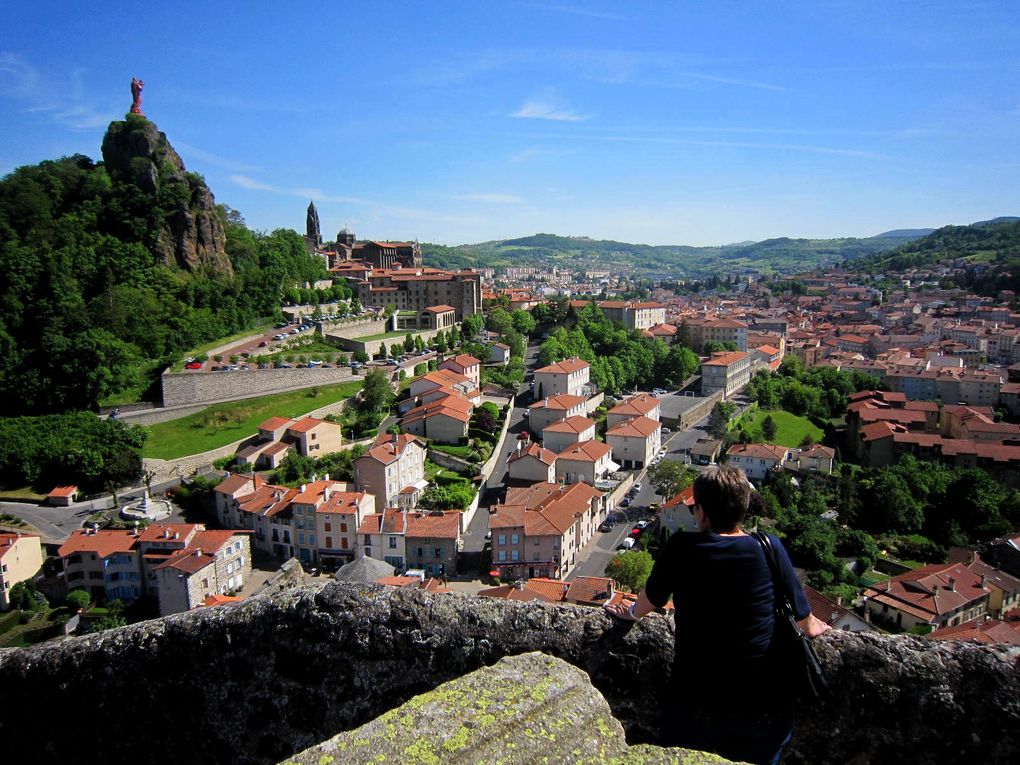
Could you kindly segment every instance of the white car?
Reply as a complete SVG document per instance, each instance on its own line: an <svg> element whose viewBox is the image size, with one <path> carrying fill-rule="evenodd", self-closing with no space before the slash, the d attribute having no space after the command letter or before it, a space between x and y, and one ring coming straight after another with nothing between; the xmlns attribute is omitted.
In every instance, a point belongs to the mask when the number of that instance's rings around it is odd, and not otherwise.
<svg viewBox="0 0 1020 765"><path fill-rule="evenodd" d="M642 484L640 482L634 483L630 489L636 493L639 492L642 488Z"/></svg>
<svg viewBox="0 0 1020 765"><path fill-rule="evenodd" d="M635 540L630 537L626 537L621 543L618 547L618 550L629 550L633 548L635 544Z"/></svg>
<svg viewBox="0 0 1020 765"><path fill-rule="evenodd" d="M640 520L635 524L637 528L643 529L647 527L648 526L648 522L644 520Z"/></svg>

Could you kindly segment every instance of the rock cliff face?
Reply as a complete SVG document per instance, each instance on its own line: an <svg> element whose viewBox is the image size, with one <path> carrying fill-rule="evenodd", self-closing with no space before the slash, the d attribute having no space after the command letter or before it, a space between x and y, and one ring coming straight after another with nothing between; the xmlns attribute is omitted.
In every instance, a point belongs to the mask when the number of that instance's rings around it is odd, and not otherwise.
<svg viewBox="0 0 1020 765"><path fill-rule="evenodd" d="M222 274L232 274L232 268L225 250L226 236L223 222L216 211L213 195L199 175L186 172L183 161L154 123L141 116L129 115L127 120L111 123L103 139L102 152L107 171L113 179L132 184L145 194L152 196L162 218L157 220L153 246L156 254L164 263L190 270L208 270Z"/></svg>
<svg viewBox="0 0 1020 765"><path fill-rule="evenodd" d="M237 604L190 612L56 644L26 649L0 649L0 733L4 741L4 761L40 764L82 761L87 751L105 762L275 763L346 730L351 730L448 681L509 656L539 650L584 670L622 725L631 744L655 743L659 696L668 681L673 647L671 620L653 616L633 626L615 621L597 609L499 601L365 585L330 583L267 593ZM817 643L836 695L833 701L801 710L787 763L1012 763L1020 761L1020 651L907 637L830 633Z"/></svg>

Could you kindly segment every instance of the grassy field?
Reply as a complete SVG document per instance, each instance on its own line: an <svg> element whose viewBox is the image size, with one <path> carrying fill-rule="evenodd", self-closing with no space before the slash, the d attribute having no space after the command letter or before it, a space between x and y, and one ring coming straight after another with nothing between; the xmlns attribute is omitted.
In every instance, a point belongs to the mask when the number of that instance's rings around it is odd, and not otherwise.
<svg viewBox="0 0 1020 765"><path fill-rule="evenodd" d="M351 339L359 341L369 341L395 339L405 339L408 333L407 331L399 331L395 332L389 332L357 337ZM418 333L411 330L412 339Z"/></svg>
<svg viewBox="0 0 1020 765"><path fill-rule="evenodd" d="M738 427L745 427L750 435L753 442L772 443L792 448L799 446L803 441L806 435L810 435L816 443L821 441L824 433L807 419L782 410L767 411L758 409L749 416L738 421ZM766 416L771 416L777 426L776 437L770 441L764 438L761 425Z"/></svg>
<svg viewBox="0 0 1020 765"><path fill-rule="evenodd" d="M161 459L173 459L211 450L255 434L258 424L273 416L295 418L321 407L352 397L360 390L362 382L350 382L276 394L234 402L214 405L194 414L178 419L149 426L150 435L144 450L144 456Z"/></svg>

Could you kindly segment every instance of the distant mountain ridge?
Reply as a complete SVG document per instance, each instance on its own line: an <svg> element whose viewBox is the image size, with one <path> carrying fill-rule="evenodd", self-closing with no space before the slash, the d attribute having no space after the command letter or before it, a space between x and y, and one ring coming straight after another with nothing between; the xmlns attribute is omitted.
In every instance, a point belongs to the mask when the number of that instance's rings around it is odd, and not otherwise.
<svg viewBox="0 0 1020 765"><path fill-rule="evenodd" d="M892 249L904 243L906 236L883 236L866 238L798 239L783 237L754 242L744 242L718 246L650 245L539 233L531 236L452 247L425 243L421 246L427 264L448 268L520 266L584 266L594 268L628 265L654 275L689 276L758 272L793 273L841 263Z"/></svg>

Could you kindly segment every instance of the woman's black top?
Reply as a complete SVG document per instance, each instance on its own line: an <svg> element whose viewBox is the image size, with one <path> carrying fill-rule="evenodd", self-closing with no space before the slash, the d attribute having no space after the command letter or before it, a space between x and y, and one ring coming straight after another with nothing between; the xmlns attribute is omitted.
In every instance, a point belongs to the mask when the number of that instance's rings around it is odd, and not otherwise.
<svg viewBox="0 0 1020 765"><path fill-rule="evenodd" d="M663 608L672 597L675 613L676 636L673 687L698 688L701 697L759 696L754 689L782 679L771 674L775 669L769 654L775 621L772 576L758 540L748 535L724 536L710 532L676 533L666 543L645 586L647 596L654 605ZM784 578L793 594L796 618L801 619L810 614L810 607L784 547L776 537L769 534Z"/></svg>

